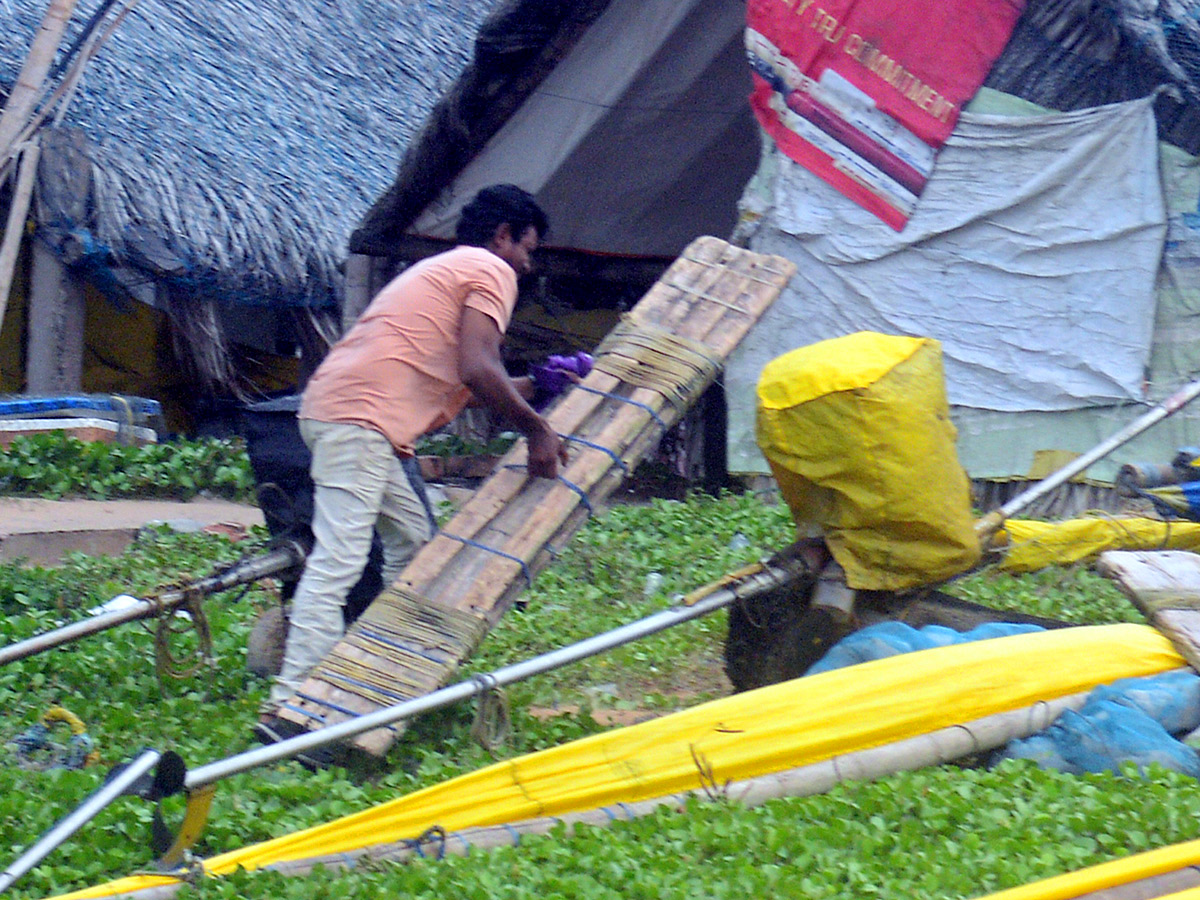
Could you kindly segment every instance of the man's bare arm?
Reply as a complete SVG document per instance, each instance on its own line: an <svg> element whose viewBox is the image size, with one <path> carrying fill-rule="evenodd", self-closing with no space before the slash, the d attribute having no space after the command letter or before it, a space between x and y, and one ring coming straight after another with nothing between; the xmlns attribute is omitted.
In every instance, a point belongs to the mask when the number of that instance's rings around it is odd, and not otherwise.
<svg viewBox="0 0 1200 900"><path fill-rule="evenodd" d="M523 397L503 366L500 349L503 336L492 317L467 307L462 316L458 367L460 379L484 405L508 420L528 438L529 473L537 476L552 478L557 476L558 465L567 463L566 444Z"/></svg>

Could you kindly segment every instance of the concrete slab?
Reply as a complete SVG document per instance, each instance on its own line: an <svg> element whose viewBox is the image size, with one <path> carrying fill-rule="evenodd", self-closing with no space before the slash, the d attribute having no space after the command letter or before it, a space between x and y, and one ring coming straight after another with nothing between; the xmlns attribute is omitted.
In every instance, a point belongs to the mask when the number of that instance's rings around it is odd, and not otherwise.
<svg viewBox="0 0 1200 900"><path fill-rule="evenodd" d="M30 498L0 497L0 561L24 560L35 565L55 565L69 552L105 555L119 554L130 544L143 526L154 523L166 523L180 532L223 527L237 532L263 523L262 512L255 506L210 499L196 499L184 502L149 500L124 500L106 501L72 500L55 501Z"/></svg>

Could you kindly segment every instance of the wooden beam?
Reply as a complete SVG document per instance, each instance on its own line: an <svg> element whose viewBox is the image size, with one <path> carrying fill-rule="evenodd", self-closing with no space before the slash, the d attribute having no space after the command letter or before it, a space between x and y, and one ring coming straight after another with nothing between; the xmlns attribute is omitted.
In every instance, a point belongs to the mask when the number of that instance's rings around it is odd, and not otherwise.
<svg viewBox="0 0 1200 900"><path fill-rule="evenodd" d="M1151 625L1168 637L1178 651L1193 668L1200 668L1200 555L1189 551L1169 550L1137 551L1113 550L1101 553L1097 563L1097 571L1115 582L1117 586L1146 617Z"/></svg>
<svg viewBox="0 0 1200 900"><path fill-rule="evenodd" d="M644 292L658 279L673 261L667 258L594 253L570 248L550 246L541 246L535 255L537 274L556 278L581 279L634 287ZM395 258L407 262L414 262L454 247L453 241L414 235L404 235L394 241Z"/></svg>

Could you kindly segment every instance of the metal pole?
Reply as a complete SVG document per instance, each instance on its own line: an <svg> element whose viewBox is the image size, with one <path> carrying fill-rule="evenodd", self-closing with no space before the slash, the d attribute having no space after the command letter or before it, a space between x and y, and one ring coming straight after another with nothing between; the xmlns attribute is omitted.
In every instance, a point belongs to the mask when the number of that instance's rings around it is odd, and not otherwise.
<svg viewBox="0 0 1200 900"><path fill-rule="evenodd" d="M231 568L220 574L201 579L187 588L168 591L153 600L141 600L128 608L99 615L0 648L0 666L130 621L152 617L162 611L171 611L184 603L190 596L211 594L284 571L303 562L305 554L296 544L287 544L262 556L248 560Z"/></svg>
<svg viewBox="0 0 1200 900"><path fill-rule="evenodd" d="M730 586L703 595L692 604L683 603L638 621L570 645L398 704L321 729L236 755L189 771L185 780L185 790L192 790L244 771L294 756L304 751L341 740L466 699L472 696L558 668L711 613L736 601L773 589L807 571L801 559L790 559L782 562L768 562Z"/></svg>
<svg viewBox="0 0 1200 900"><path fill-rule="evenodd" d="M981 518L976 524L976 533L984 546L1002 526L1005 520L1036 501L1160 421L1175 413L1200 395L1200 380L1182 387L1162 402L1089 451L1083 454L1024 492L1020 493L998 509Z"/></svg>
<svg viewBox="0 0 1200 900"><path fill-rule="evenodd" d="M118 797L127 792L138 780L158 763L160 756L158 751L147 749L131 763L120 771L96 791L80 806L51 829L5 871L0 877L0 893L8 889L16 880L35 866L48 854L66 840Z"/></svg>

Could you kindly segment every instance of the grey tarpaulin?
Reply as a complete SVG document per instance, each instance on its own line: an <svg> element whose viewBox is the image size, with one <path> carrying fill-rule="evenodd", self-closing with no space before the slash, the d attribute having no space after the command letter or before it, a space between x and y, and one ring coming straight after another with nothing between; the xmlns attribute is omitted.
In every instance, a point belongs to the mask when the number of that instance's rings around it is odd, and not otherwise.
<svg viewBox="0 0 1200 900"><path fill-rule="evenodd" d="M942 153L913 220L898 234L787 159L778 157L770 202L748 244L756 251L781 254L799 262L799 274L730 361L726 381L730 397L730 470L755 472L763 468L754 440L754 387L763 363L798 346L861 329L938 338L945 352L948 396L953 407L990 411L1059 411L1140 400L1153 334L1156 275L1167 219L1158 170L1158 147L1150 98L1076 112L1033 117L965 114Z"/></svg>

